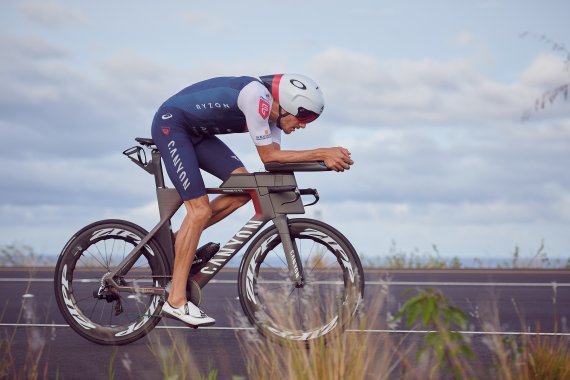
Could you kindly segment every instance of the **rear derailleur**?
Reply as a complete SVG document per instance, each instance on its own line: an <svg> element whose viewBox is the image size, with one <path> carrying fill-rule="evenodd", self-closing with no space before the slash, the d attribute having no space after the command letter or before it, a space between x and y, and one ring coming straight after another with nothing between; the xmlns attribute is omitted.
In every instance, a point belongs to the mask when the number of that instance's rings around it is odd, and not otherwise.
<svg viewBox="0 0 570 380"><path fill-rule="evenodd" d="M102 279L99 289L93 292L93 297L96 299L105 300L109 303L116 302L114 308L115 312L115 316L120 315L123 311L121 300L119 293L114 289L108 285ZM120 279L118 284L124 285L124 280Z"/></svg>

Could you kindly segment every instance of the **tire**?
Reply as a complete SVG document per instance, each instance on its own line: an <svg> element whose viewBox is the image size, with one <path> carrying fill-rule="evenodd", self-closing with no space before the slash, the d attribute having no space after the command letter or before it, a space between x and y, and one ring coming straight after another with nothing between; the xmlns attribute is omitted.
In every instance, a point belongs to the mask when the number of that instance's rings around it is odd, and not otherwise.
<svg viewBox="0 0 570 380"><path fill-rule="evenodd" d="M238 280L238 288L241 305L250 322L266 337L282 342L295 341L303 341L307 343L321 338L326 340L336 333L341 333L356 313L359 304L363 298L364 286L363 269L357 254L348 240L339 232L327 224L312 219L295 219L289 221L290 234L298 249L304 273L304 285L297 289L291 280L280 237L275 226L264 231L249 247L241 263Z"/></svg>
<svg viewBox="0 0 570 380"><path fill-rule="evenodd" d="M161 296L138 293L124 293L108 292L110 300L95 297L100 288L102 277L123 260L144 236L148 234L143 228L127 221L117 220L103 220L86 226L73 236L63 250L56 265L54 283L57 304L62 314L73 330L92 342L105 345L121 345L130 343L146 335L160 320ZM128 273L120 277L117 282L133 286L137 284L141 286L166 286L166 262L159 246L152 240L142 249L142 253ZM119 304L123 307L119 314L117 308Z"/></svg>

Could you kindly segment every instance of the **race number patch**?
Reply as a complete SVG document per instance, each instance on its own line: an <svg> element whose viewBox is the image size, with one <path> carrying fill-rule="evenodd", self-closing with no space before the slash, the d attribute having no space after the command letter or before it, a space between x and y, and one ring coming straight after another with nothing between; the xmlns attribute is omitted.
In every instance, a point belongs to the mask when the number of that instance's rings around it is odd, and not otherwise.
<svg viewBox="0 0 570 380"><path fill-rule="evenodd" d="M264 99L262 98L260 98L258 107L258 111L260 115L263 119L267 119L269 115L270 109L269 103Z"/></svg>

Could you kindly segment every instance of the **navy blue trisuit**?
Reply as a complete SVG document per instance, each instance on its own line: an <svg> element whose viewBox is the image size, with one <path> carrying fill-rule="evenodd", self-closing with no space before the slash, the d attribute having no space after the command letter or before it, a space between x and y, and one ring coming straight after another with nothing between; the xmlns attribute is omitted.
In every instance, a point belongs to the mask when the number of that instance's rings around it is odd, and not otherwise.
<svg viewBox="0 0 570 380"><path fill-rule="evenodd" d="M183 200L190 200L207 194L200 170L200 168L225 181L235 169L245 166L224 142L215 135L234 133L249 133L255 145L259 146L280 143L280 129L268 121L273 98L267 89L258 78L243 76L241 77L218 77L199 82L185 88L165 101L159 108L154 117L151 131L153 140L161 153L165 167L169 177Z"/></svg>

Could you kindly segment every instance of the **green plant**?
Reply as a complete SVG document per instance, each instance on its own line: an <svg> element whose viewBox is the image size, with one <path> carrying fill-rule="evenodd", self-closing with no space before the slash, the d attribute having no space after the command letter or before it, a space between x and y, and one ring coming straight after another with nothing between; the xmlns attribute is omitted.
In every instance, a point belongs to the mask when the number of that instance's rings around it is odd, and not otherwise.
<svg viewBox="0 0 570 380"><path fill-rule="evenodd" d="M209 368L207 374L203 374L198 368L192 354L189 346L183 336L171 334L169 331L168 336L169 340L168 344L164 344L161 340L158 334L152 335L149 345L149 349L157 360L160 366L163 378L171 380L200 379L198 380L216 380L218 377L218 370L214 367L212 362L207 363Z"/></svg>
<svg viewBox="0 0 570 380"><path fill-rule="evenodd" d="M426 333L423 343L418 352L418 359L433 352L435 356L437 365L432 367L430 378L434 377L440 368L451 372L456 379L463 379L475 377L473 370L468 360L475 359L474 354L462 335L454 329L466 329L468 318L464 312L450 303L448 299L439 291L428 288L423 290L416 290L417 294L406 301L394 317L397 320L403 320L408 328L418 324L423 328L430 330Z"/></svg>

